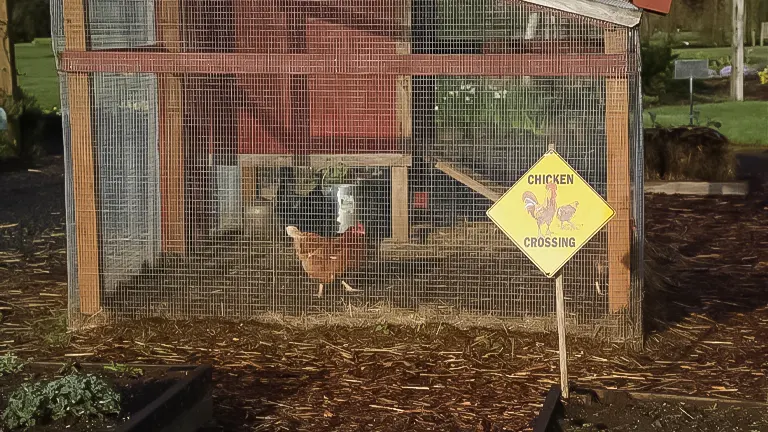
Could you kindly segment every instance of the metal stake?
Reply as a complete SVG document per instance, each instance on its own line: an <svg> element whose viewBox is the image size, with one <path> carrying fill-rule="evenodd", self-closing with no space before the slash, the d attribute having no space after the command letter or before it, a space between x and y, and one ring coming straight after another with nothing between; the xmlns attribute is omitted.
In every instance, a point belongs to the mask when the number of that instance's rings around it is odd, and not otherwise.
<svg viewBox="0 0 768 432"><path fill-rule="evenodd" d="M690 121L689 125L692 126L694 125L694 109L693 88L693 77L692 75L689 79L690 107Z"/></svg>

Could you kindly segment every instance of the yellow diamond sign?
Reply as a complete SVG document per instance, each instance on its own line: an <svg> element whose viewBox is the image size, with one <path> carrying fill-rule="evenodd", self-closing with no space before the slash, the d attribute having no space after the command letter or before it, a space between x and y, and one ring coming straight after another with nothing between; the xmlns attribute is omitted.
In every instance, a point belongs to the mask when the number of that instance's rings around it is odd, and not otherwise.
<svg viewBox="0 0 768 432"><path fill-rule="evenodd" d="M486 213L489 217L539 269L549 277L553 277L593 236L613 218L615 212L591 186L555 151L549 151L504 194Z"/></svg>

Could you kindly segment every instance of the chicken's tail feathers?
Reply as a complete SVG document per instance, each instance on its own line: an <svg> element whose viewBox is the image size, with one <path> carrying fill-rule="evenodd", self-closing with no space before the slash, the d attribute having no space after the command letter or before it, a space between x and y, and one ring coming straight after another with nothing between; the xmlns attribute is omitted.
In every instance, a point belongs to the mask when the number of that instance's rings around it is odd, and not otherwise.
<svg viewBox="0 0 768 432"><path fill-rule="evenodd" d="M527 211L532 215L534 215L536 207L539 204L534 194L529 191L525 191L523 195L523 200L525 207L526 211Z"/></svg>
<svg viewBox="0 0 768 432"><path fill-rule="evenodd" d="M527 203L530 199L534 204L538 204L538 201L534 193L533 193L529 191L525 191L522 196L523 201Z"/></svg>

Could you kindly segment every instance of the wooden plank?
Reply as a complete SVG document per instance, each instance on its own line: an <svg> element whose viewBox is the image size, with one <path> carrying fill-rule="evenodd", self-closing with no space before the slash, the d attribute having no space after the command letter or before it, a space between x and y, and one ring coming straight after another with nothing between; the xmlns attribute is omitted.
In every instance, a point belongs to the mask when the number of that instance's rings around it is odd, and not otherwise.
<svg viewBox="0 0 768 432"><path fill-rule="evenodd" d="M396 242L408 242L410 237L408 199L409 194L408 185L408 168L404 166L393 166L391 170L391 229L392 239Z"/></svg>
<svg viewBox="0 0 768 432"><path fill-rule="evenodd" d="M183 134L183 124L182 77L170 75L160 75L158 80L160 119L159 125L160 139L159 145L160 161L161 226L162 237L161 248L162 252L186 253L185 194L185 164Z"/></svg>
<svg viewBox="0 0 768 432"><path fill-rule="evenodd" d="M556 316L558 332L558 344L559 348L558 352L559 356L560 378L562 396L565 400L569 400L569 390L567 360L566 329L566 318L564 294L564 282L562 272L560 270L555 277L556 286Z"/></svg>
<svg viewBox="0 0 768 432"><path fill-rule="evenodd" d="M639 25L642 14L642 11L632 8L625 8L597 2L592 0L522 0L523 2L532 4L573 14L611 23L625 27L634 27Z"/></svg>
<svg viewBox="0 0 768 432"><path fill-rule="evenodd" d="M67 75L67 95L69 103L69 111L74 204L77 252L77 278L80 306L80 312L84 314L95 314L101 309L98 229L97 220L97 198L91 118L90 83L88 73L72 73ZM84 2L80 0L64 0L63 6L65 49L73 51L84 51L87 45Z"/></svg>
<svg viewBox="0 0 768 432"><path fill-rule="evenodd" d="M443 172L481 195L494 202L501 198L505 190L503 187L494 185L489 186L484 182L477 179L480 177L468 170L460 170L452 164L447 162L437 162L435 168Z"/></svg>
<svg viewBox="0 0 768 432"><path fill-rule="evenodd" d="M707 196L708 195L723 195L746 196L749 191L749 182L645 182L644 189L644 193L670 194L693 195Z"/></svg>
<svg viewBox="0 0 768 432"><path fill-rule="evenodd" d="M86 15L85 10L85 5L83 0L63 0L64 35L65 37L65 50L70 51L76 51L85 52L87 45L86 24L85 19Z"/></svg>
<svg viewBox="0 0 768 432"><path fill-rule="evenodd" d="M539 415L535 421L533 432L549 432L551 429L551 425L556 424L556 415L561 407L561 389L556 385L552 385L546 397Z"/></svg>
<svg viewBox="0 0 768 432"><path fill-rule="evenodd" d="M75 210L77 253L77 273L80 304L80 313L93 314L100 310L100 279L95 172L91 123L91 116L89 88L89 77L85 74L67 74L67 89L70 112L70 128L72 160L73 190Z"/></svg>
<svg viewBox="0 0 768 432"><path fill-rule="evenodd" d="M495 76L606 77L625 76L629 68L626 52L619 54L451 54L402 54L376 53L353 55L318 53L178 53L97 51L93 52L63 52L61 62L61 69L66 72L162 73L178 73L181 69L190 74L234 74L328 75L332 74L444 76Z"/></svg>
<svg viewBox="0 0 768 432"><path fill-rule="evenodd" d="M252 167L276 167L293 166L293 156L289 154L239 154L238 157L239 163L241 167L249 166Z"/></svg>
<svg viewBox="0 0 768 432"><path fill-rule="evenodd" d="M412 156L403 154L365 153L363 154L314 154L309 156L309 162L312 167L317 168L322 168L343 165L354 167L376 167L380 166L399 167L408 167L412 165Z"/></svg>
<svg viewBox="0 0 768 432"><path fill-rule="evenodd" d="M631 227L630 215L631 191L629 135L629 88L627 79L610 79L606 80L606 102L607 168L607 200L616 213L614 218L608 225L608 259L609 281L608 294L609 310L612 314L626 309L629 305L631 277L630 273ZM604 35L606 52L625 52L627 45L627 30L606 30Z"/></svg>
<svg viewBox="0 0 768 432"><path fill-rule="evenodd" d="M413 107L412 94L412 77L407 75L401 75L396 78L396 121L397 137L411 138L413 121L412 112ZM398 10L399 14L398 21L403 33L401 37L397 42L396 53L400 55L410 55L412 51L411 37L412 19L411 15L412 11L412 0L401 0Z"/></svg>
<svg viewBox="0 0 768 432"><path fill-rule="evenodd" d="M171 52L181 52L183 40L182 37L180 0L160 0L157 15L157 28L159 39L165 49Z"/></svg>
<svg viewBox="0 0 768 432"><path fill-rule="evenodd" d="M255 166L241 165L241 191L243 207L247 209L253 205L256 199L257 185L256 186L258 170Z"/></svg>

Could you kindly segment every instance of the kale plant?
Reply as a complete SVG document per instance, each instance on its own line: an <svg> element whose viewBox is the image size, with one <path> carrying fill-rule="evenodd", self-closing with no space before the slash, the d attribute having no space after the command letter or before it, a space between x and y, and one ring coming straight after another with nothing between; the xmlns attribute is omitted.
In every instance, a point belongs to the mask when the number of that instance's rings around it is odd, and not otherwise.
<svg viewBox="0 0 768 432"><path fill-rule="evenodd" d="M12 353L8 353L0 357L0 376L13 374L21 371L24 367L26 363L14 354Z"/></svg>
<svg viewBox="0 0 768 432"><path fill-rule="evenodd" d="M2 414L3 421L10 429L31 427L38 424L69 417L77 419L92 416L100 418L107 414L118 414L120 410L120 395L110 388L109 384L97 376L74 374L45 383L24 384L10 396L6 410Z"/></svg>

